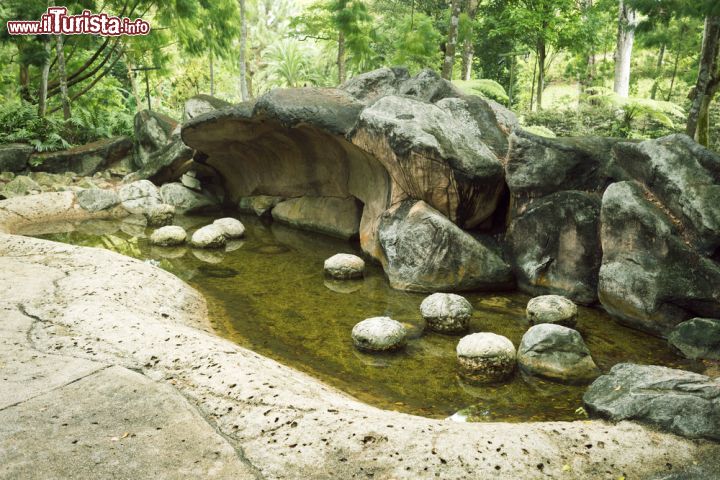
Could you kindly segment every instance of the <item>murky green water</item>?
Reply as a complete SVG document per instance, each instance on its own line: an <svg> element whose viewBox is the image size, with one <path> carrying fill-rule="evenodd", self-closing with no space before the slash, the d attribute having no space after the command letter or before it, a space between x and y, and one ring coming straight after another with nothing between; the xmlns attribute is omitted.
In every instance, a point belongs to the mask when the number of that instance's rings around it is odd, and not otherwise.
<svg viewBox="0 0 720 480"><path fill-rule="evenodd" d="M264 225L257 218L240 216L247 228L246 240L231 242L225 251L151 247L145 237L151 231L129 221L119 222L93 221L75 225L57 225L54 232L37 236L72 244L104 247L156 263L185 280L205 295L219 333L251 349L320 378L366 402L380 407L437 418L446 417L460 411L472 421L571 420L581 418L575 411L580 406L584 387L560 385L516 374L512 381L500 385L478 387L466 384L458 375L454 349L459 338L430 333L424 334L419 308L424 295L404 293L390 289L380 267L370 265L364 281L335 282L324 279L323 260L337 252L360 253L357 245L319 235L308 234L276 224ZM578 327L600 368L604 371L622 361L690 368L695 367L674 355L664 341L620 326L600 310L581 308ZM490 331L509 337L517 347L528 326L523 312L529 297L521 294L466 294L475 309L470 331ZM365 354L354 350L350 337L351 328L360 320L379 315L387 315L408 325L412 339L404 351L392 354ZM209 217L178 217L175 222L191 230L212 221Z"/></svg>

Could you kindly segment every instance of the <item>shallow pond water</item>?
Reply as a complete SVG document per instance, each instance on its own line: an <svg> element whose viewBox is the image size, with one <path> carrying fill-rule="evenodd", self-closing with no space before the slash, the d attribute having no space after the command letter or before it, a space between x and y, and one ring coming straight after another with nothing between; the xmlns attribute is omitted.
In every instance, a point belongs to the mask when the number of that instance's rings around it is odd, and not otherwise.
<svg viewBox="0 0 720 480"><path fill-rule="evenodd" d="M572 420L582 418L576 411L582 404L583 386L565 386L516 373L511 382L481 387L468 384L459 377L455 355L456 337L424 332L419 306L425 295L400 292L390 288L380 266L369 264L364 281L331 281L323 277L323 260L338 252L359 253L359 245L296 230L277 224L264 224L255 217L239 216L247 228L246 239L230 242L224 251L153 247L145 237L152 231L131 219L123 221L94 221L43 227L44 232L25 232L44 238L79 245L102 247L152 262L182 278L205 295L217 332L248 348L310 374L370 404L384 408L436 418L453 417L470 421ZM601 310L580 307L578 327L599 366L604 372L617 363L626 361L691 369L695 366L675 355L664 341L619 325ZM517 293L481 293L465 295L475 308L469 331L491 331L508 337L517 347L528 326L524 312L529 296ZM412 337L403 352L380 354L361 353L353 348L350 336L351 327L364 318L387 315L406 324ZM175 223L192 230L212 221L212 217L177 217Z"/></svg>

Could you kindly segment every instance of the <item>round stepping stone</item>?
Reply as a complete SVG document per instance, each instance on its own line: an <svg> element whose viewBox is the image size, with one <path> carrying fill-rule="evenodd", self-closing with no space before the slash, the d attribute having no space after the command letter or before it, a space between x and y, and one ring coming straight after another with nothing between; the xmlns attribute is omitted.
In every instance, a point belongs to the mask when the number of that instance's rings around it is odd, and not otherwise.
<svg viewBox="0 0 720 480"><path fill-rule="evenodd" d="M577 322L577 307L575 303L565 297L556 295L546 295L533 298L528 302L526 312L527 318L531 325L546 323L557 324L573 328Z"/></svg>
<svg viewBox="0 0 720 480"><path fill-rule="evenodd" d="M203 227L195 231L192 236L190 242L193 247L202 248L219 248L225 246L227 240L223 229L216 225L212 224Z"/></svg>
<svg viewBox="0 0 720 480"><path fill-rule="evenodd" d="M455 294L439 293L435 293L425 298L421 304L420 308L422 316L426 322L427 328L435 332L453 334L461 333L467 330L473 312L473 308L469 301L463 297Z"/></svg>
<svg viewBox="0 0 720 480"><path fill-rule="evenodd" d="M161 246L175 246L183 244L186 240L187 236L186 232L181 226L164 226L154 231L151 235L150 240L151 244Z"/></svg>
<svg viewBox="0 0 720 480"><path fill-rule="evenodd" d="M225 235L227 239L231 239L240 238L244 236L245 232L245 227L239 220L229 217L214 220L213 224L221 229Z"/></svg>
<svg viewBox="0 0 720 480"><path fill-rule="evenodd" d="M514 345L508 338L489 332L482 332L469 335L462 338L457 346L456 351L462 374L467 378L477 382L490 383L502 381L508 378L514 372L516 360L516 351Z"/></svg>
<svg viewBox="0 0 720 480"><path fill-rule="evenodd" d="M347 279L360 278L364 275L365 263L363 259L355 255L349 254L337 254L325 260L324 265L324 270L327 275L333 278L343 280Z"/></svg>
<svg viewBox="0 0 720 480"><path fill-rule="evenodd" d="M352 331L352 337L354 345L360 350L371 351L387 351L394 350L404 347L406 336L406 330L402 324L388 317L374 317L362 321L355 325Z"/></svg>

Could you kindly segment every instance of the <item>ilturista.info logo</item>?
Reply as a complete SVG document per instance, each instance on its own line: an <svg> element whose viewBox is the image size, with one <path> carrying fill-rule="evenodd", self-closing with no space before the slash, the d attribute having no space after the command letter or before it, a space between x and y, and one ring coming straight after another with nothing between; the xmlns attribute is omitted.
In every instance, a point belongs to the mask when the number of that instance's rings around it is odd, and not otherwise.
<svg viewBox="0 0 720 480"><path fill-rule="evenodd" d="M14 20L6 22L9 35L60 35L76 35L81 34L105 36L136 35L147 35L150 31L150 24L139 18L134 20L124 17L111 16L104 13L95 14L88 10L76 15L69 15L66 7L53 6L47 9L46 13L41 16L40 20Z"/></svg>

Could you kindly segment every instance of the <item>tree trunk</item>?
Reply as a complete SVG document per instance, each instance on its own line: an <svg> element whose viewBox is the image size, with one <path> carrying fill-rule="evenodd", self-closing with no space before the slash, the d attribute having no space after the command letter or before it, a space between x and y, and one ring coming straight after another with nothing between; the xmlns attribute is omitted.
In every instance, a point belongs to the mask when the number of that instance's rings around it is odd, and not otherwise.
<svg viewBox="0 0 720 480"><path fill-rule="evenodd" d="M631 66L631 59L635 30L638 22L636 12L626 5L624 0L619 0L619 7L618 29L615 56L614 90L619 96L627 98L629 94L629 89Z"/></svg>
<svg viewBox="0 0 720 480"><path fill-rule="evenodd" d="M694 138L698 139L698 124L701 111L704 103L708 106L714 92L711 91L712 84L718 75L717 67L720 38L720 16L708 16L705 20L704 32L700 59L700 63L696 85L694 88L693 99L688 115L688 120L686 130L687 135Z"/></svg>
<svg viewBox="0 0 720 480"><path fill-rule="evenodd" d="M587 60L586 58L587 65L585 73L580 82L581 93L580 98L582 98L583 91L589 88L593 85L596 72L596 59L594 47L595 47L594 41L591 41L589 50L587 53ZM585 0L584 5L585 11L588 12L593 8L594 2L593 0ZM584 17L584 21L588 21L587 13Z"/></svg>
<svg viewBox="0 0 720 480"><path fill-rule="evenodd" d="M130 83L133 97L135 101L136 105L135 112L140 111L141 109L142 99L140 94L139 89L135 75L133 71L134 65L126 55L125 61L127 68L128 79Z"/></svg>
<svg viewBox="0 0 720 480"><path fill-rule="evenodd" d="M699 111L698 118L696 139L698 143L707 147L709 144L709 115L710 105L712 101L712 97L707 94L704 98Z"/></svg>
<svg viewBox="0 0 720 480"><path fill-rule="evenodd" d="M240 53L239 57L240 67L240 88L242 101L248 101L249 99L247 80L247 61L246 57L247 41L247 28L246 17L245 0L238 0L238 2L240 13L241 31L240 42Z"/></svg>
<svg viewBox="0 0 720 480"><path fill-rule="evenodd" d="M538 42L537 52L538 56L538 66L537 87L536 98L537 110L539 113L542 109L543 96L544 84L545 68L546 58L546 45L544 39L540 39Z"/></svg>
<svg viewBox="0 0 720 480"><path fill-rule="evenodd" d="M47 103L48 81L51 62L51 40L49 36L41 36L45 53L45 58L41 72L41 77L38 98L38 114L41 118L45 116L47 108Z"/></svg>
<svg viewBox="0 0 720 480"><path fill-rule="evenodd" d="M71 119L70 101L68 95L65 60L64 56L63 35L57 35L56 39L57 61L60 85L61 100L64 118L66 120Z"/></svg>
<svg viewBox="0 0 720 480"><path fill-rule="evenodd" d="M19 67L19 75L20 93L21 99L29 102L31 101L30 92L30 86L29 65L20 62Z"/></svg>
<svg viewBox="0 0 720 480"><path fill-rule="evenodd" d="M452 0L451 7L451 12L450 23L448 31L448 37L445 49L445 53L442 71L442 77L448 80L452 80L452 76L457 44L459 19L461 7L460 0Z"/></svg>
<svg viewBox="0 0 720 480"><path fill-rule="evenodd" d="M213 58L213 54L214 53L210 52L209 57L209 71L210 91L210 95L214 97L214 71Z"/></svg>
<svg viewBox="0 0 720 480"><path fill-rule="evenodd" d="M676 55L674 64L673 71L671 78L671 81L667 97L666 99L668 102L671 101L672 96L674 88L674 85L677 74L680 55L679 51Z"/></svg>
<svg viewBox="0 0 720 480"><path fill-rule="evenodd" d="M654 100L656 99L657 91L660 81L663 63L666 45L663 43L661 46L658 56L658 59L656 67L656 71L655 80L651 89L650 98Z"/></svg>
<svg viewBox="0 0 720 480"><path fill-rule="evenodd" d="M345 47L345 36L343 32L339 30L338 37L338 45L337 60L336 60L338 71L338 83L343 84L346 79L346 70Z"/></svg>
<svg viewBox="0 0 720 480"><path fill-rule="evenodd" d="M536 81L537 65L537 60L538 60L537 56L536 56L533 67L533 72L531 86L530 110L531 112L533 111L535 92Z"/></svg>
<svg viewBox="0 0 720 480"><path fill-rule="evenodd" d="M461 76L462 80L469 81L472 75L472 67L474 52L473 33L471 28L471 34L464 40L462 59L462 69ZM478 2L475 0L468 0L467 7L467 14L470 21L474 21L477 12Z"/></svg>
<svg viewBox="0 0 720 480"><path fill-rule="evenodd" d="M461 76L462 80L468 81L471 79L472 71L472 65L474 54L474 47L473 43L471 39L465 39L462 60L462 72Z"/></svg>

